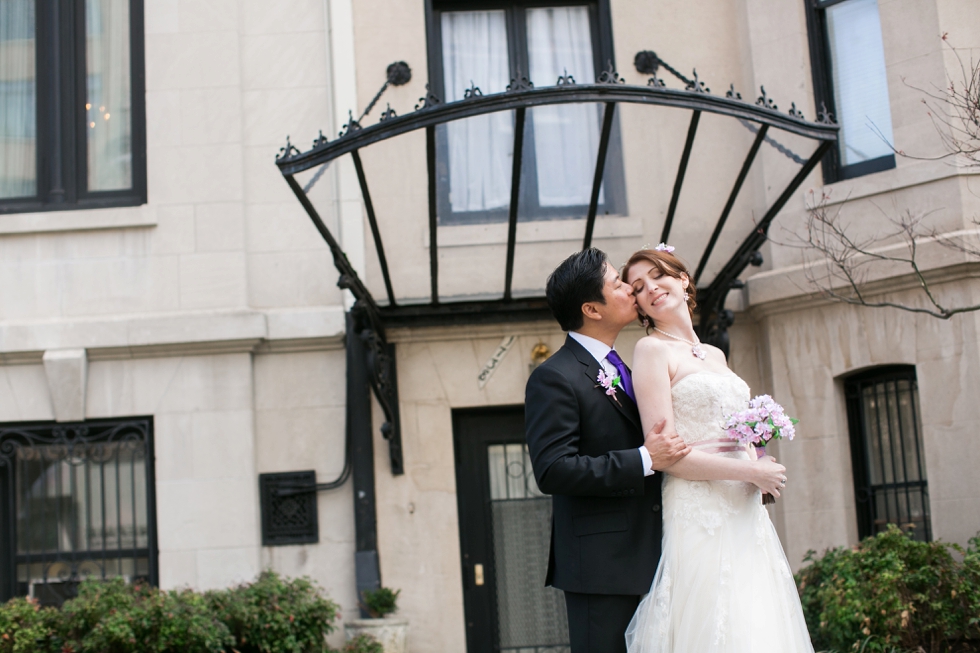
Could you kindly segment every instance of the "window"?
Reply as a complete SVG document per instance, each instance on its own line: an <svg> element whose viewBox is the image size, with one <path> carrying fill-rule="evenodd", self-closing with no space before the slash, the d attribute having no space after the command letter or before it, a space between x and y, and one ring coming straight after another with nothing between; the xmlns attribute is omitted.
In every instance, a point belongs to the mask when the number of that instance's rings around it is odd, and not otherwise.
<svg viewBox="0 0 980 653"><path fill-rule="evenodd" d="M0 0L0 213L137 205L146 202L142 0L77 0L73 2L37 2L33 0Z"/></svg>
<svg viewBox="0 0 980 653"><path fill-rule="evenodd" d="M817 107L826 106L841 127L837 147L824 161L824 176L827 183L889 169L895 168L892 128L882 36L877 0L806 0L811 61Z"/></svg>
<svg viewBox="0 0 980 653"><path fill-rule="evenodd" d="M857 508L859 537L863 538L885 530L889 524L896 524L922 541L931 541L931 524L925 461L923 450L915 368L902 366L877 369L845 379L845 387Z"/></svg>
<svg viewBox="0 0 980 653"><path fill-rule="evenodd" d="M485 94L504 92L511 81L525 76L537 86L555 85L559 76L571 75L577 83L594 83L599 73L613 61L608 1L586 3L564 2L433 2L429 28L430 79L435 93L446 102L461 100L473 84ZM536 107L527 111L519 204L521 218L585 218L591 194L602 119L602 106L594 103ZM439 219L442 224L506 221L510 203L515 117L512 111L468 118L450 123L438 129L438 155ZM599 201L599 213L624 213L625 206L618 130L614 125Z"/></svg>
<svg viewBox="0 0 980 653"><path fill-rule="evenodd" d="M58 605L75 594L78 582L86 577L140 579L156 584L157 574L152 426L150 417L121 420L88 421L74 424L38 423L0 425L0 603L14 596L33 596L44 604Z"/></svg>

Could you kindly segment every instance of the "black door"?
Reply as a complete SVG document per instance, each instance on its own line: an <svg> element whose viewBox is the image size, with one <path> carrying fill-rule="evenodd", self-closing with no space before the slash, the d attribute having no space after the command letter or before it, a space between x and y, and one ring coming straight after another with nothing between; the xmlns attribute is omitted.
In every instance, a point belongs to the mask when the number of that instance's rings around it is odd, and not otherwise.
<svg viewBox="0 0 980 653"><path fill-rule="evenodd" d="M566 609L562 592L544 585L549 553L552 508L551 498L540 493L534 478L524 438L523 406L458 410L453 412L457 489L468 653L564 653L569 651Z"/></svg>

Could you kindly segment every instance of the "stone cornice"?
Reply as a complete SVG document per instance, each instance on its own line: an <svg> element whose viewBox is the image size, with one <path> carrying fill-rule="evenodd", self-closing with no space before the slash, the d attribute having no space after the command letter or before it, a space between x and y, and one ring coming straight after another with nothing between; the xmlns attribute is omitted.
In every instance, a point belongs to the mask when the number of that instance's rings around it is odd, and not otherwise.
<svg viewBox="0 0 980 653"><path fill-rule="evenodd" d="M0 365L40 364L45 351L84 348L90 361L132 358L250 352L262 353L342 348L345 327L343 306L332 306L306 309L209 311L100 317L20 322L0 322Z"/></svg>

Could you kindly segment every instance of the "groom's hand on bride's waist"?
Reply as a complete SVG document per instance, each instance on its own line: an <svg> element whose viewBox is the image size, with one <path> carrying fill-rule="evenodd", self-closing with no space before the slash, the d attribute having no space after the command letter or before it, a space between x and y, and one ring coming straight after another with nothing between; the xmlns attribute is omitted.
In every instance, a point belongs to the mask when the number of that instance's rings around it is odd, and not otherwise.
<svg viewBox="0 0 980 653"><path fill-rule="evenodd" d="M652 469L662 470L670 467L690 453L691 449L676 432L663 432L667 419L661 419L645 436L644 445L650 455Z"/></svg>

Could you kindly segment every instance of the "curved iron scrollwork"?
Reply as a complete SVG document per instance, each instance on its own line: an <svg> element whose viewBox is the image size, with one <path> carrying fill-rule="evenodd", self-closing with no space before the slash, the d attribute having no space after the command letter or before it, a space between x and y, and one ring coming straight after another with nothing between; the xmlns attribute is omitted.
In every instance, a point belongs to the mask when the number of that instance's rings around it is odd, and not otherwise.
<svg viewBox="0 0 980 653"><path fill-rule="evenodd" d="M394 345L387 342L380 320L375 323L370 316L370 309L359 300L352 309L354 320L354 333L347 335L359 338L364 346L365 364L373 392L385 415L385 420L380 429L383 436L388 442L392 474L397 475L404 473L404 466L401 441Z"/></svg>

